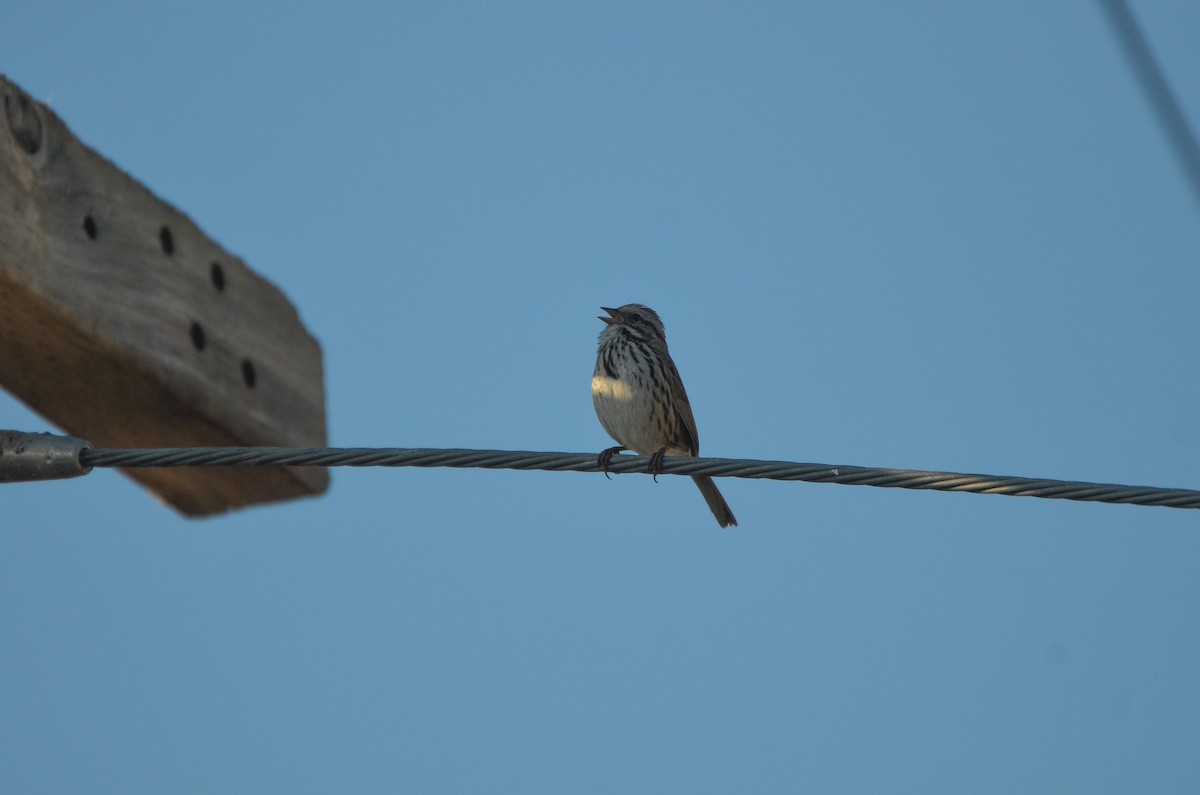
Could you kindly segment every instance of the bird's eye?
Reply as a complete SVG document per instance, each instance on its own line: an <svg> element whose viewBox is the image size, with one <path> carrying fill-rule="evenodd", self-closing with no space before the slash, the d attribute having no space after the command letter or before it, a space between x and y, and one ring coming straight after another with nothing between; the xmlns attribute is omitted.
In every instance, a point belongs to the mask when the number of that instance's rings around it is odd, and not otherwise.
<svg viewBox="0 0 1200 795"><path fill-rule="evenodd" d="M633 322L641 322L642 318L640 314L635 312L628 315L628 319Z"/></svg>

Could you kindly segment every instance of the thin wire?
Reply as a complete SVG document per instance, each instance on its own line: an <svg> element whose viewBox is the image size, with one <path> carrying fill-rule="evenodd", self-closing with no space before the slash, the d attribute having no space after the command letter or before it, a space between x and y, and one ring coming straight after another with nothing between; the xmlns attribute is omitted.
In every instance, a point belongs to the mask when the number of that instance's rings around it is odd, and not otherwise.
<svg viewBox="0 0 1200 795"><path fill-rule="evenodd" d="M1195 509L1200 508L1200 491L1020 477L742 459L667 457L662 462L661 475L698 475L960 492ZM454 449L366 448L290 448L272 447L198 448L84 449L79 454L80 464L85 467L278 466L334 466L441 467L589 472L600 472L595 453L571 453ZM647 472L649 456L618 455L613 457L608 470L614 474Z"/></svg>
<svg viewBox="0 0 1200 795"><path fill-rule="evenodd" d="M1200 149L1188 120L1164 76L1143 33L1131 11L1124 0L1099 0L1129 61L1169 140L1198 201L1200 201Z"/></svg>

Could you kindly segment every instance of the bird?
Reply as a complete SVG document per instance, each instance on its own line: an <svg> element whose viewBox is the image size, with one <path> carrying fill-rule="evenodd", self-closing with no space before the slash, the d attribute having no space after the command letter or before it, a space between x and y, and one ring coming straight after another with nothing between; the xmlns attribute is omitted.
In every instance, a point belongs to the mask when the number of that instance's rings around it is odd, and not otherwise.
<svg viewBox="0 0 1200 795"><path fill-rule="evenodd" d="M618 445L599 453L598 467L606 473L612 456L627 449L651 457L649 471L656 475L660 470L663 456L696 456L700 453L697 427L684 385L668 350L663 323L655 311L644 305L633 303L616 308L600 307L608 315L598 317L606 324L600 335L592 386L593 403L600 423ZM711 477L700 475L692 477L721 528L738 525L734 515Z"/></svg>

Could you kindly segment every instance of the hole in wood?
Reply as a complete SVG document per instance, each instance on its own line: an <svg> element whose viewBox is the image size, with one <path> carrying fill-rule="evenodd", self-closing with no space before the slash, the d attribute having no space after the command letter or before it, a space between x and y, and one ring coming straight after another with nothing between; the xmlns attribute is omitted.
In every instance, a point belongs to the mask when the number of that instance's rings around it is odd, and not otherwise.
<svg viewBox="0 0 1200 795"><path fill-rule="evenodd" d="M242 362L241 367L243 379L248 388L252 388L255 386L256 378L255 368L250 361L244 359Z"/></svg>
<svg viewBox="0 0 1200 795"><path fill-rule="evenodd" d="M190 334L192 342L197 351L203 351L205 347L206 341L205 334L203 329L198 322L193 322L190 330Z"/></svg>
<svg viewBox="0 0 1200 795"><path fill-rule="evenodd" d="M89 239L96 239L97 235L97 227L92 215L87 215L84 220L83 224L83 228Z"/></svg>
<svg viewBox="0 0 1200 795"><path fill-rule="evenodd" d="M173 254L174 248L173 236L168 227L164 225L160 230L159 235L160 243L163 250L167 255Z"/></svg>
<svg viewBox="0 0 1200 795"><path fill-rule="evenodd" d="M223 292L225 285L225 278L222 267L219 262L214 261L211 265L210 273L213 286L219 292Z"/></svg>

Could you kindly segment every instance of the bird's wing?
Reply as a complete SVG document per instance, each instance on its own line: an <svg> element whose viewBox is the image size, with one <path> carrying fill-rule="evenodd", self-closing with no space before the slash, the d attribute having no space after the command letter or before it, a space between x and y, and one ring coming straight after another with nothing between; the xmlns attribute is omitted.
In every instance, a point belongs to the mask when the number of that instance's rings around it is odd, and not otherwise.
<svg viewBox="0 0 1200 795"><path fill-rule="evenodd" d="M669 385L673 403L676 410L682 420L685 432L690 436L690 446L691 456L699 455L699 444L698 433L692 410L681 378L669 354L665 359L667 365Z"/></svg>

